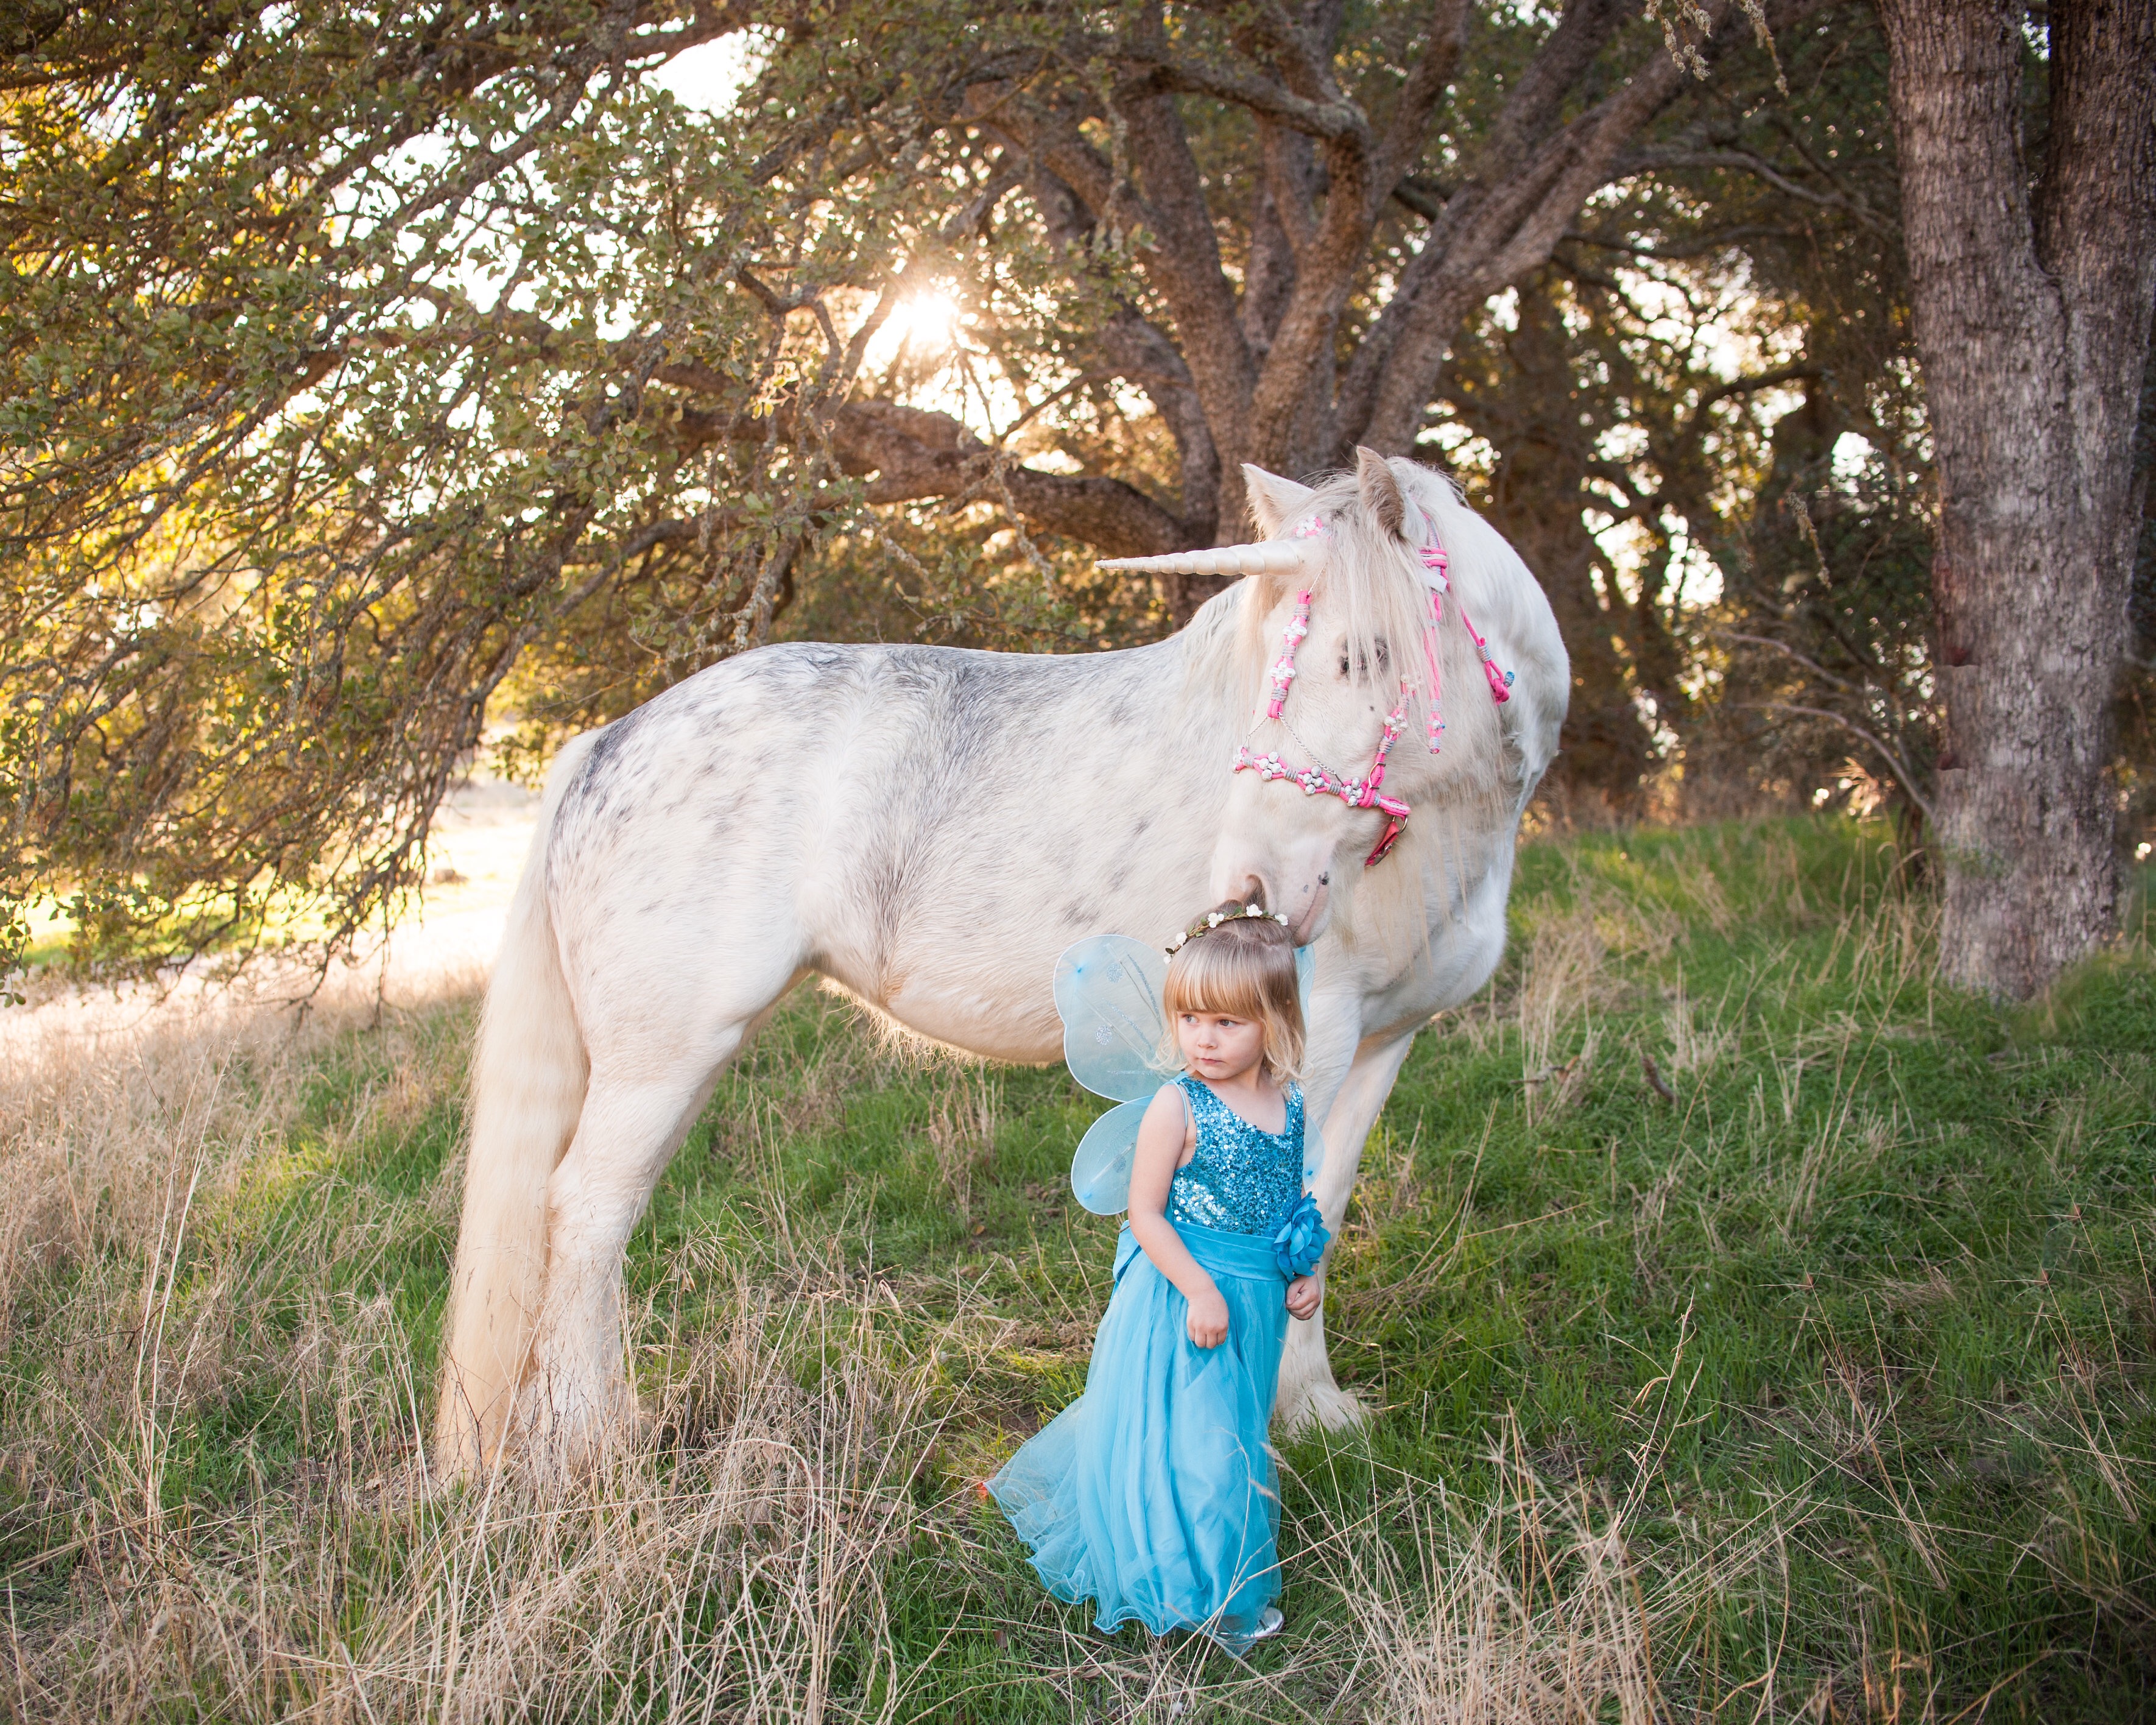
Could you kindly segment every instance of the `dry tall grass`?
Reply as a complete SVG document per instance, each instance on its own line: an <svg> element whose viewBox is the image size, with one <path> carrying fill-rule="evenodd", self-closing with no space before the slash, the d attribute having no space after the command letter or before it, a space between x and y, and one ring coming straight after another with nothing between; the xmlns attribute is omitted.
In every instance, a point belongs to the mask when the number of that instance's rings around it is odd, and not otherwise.
<svg viewBox="0 0 2156 1725"><path fill-rule="evenodd" d="M1443 1485L1377 1468L1358 1516L1306 1521L1289 1529L1291 1599L1302 1601L1286 1645L1261 1670L1235 1666L1196 1636L1115 1643L1070 1635L1040 1659L1025 1682L1035 1697L1053 1697L1055 1715L1086 1720L1346 1717L1399 1725L1578 1725L1607 1720L1640 1725L1669 1716L1653 1664L1661 1636L1679 1631L1733 1564L1717 1561L1650 1573L1635 1558L1629 1539L1640 1504L1601 1502L1586 1485L1556 1487L1538 1476L1511 1435L1492 1453L1497 1489L1471 1502L1449 1494ZM993 1694L974 1697L993 1717Z"/></svg>
<svg viewBox="0 0 2156 1725"><path fill-rule="evenodd" d="M1436 1486L1402 1479L1377 1495L1367 1523L1321 1530L1309 1556L1353 1607L1346 1639L1361 1670L1356 1685L1367 1717L1412 1725L1471 1725L1471 1721L1543 1725L1615 1718L1625 1725L1647 1725L1662 1715L1653 1654L1659 1637L1696 1609L1705 1575L1647 1573L1635 1561L1627 1539L1633 1506L1598 1503L1586 1485L1553 1489L1522 1456L1515 1435L1494 1453L1497 1491L1468 1506Z"/></svg>
<svg viewBox="0 0 2156 1725"><path fill-rule="evenodd" d="M387 1297L337 1293L400 1231L448 1233L454 1169L401 1212L278 1214L296 1175L334 1163L339 1147L299 1131L308 1081L354 1029L332 1013L297 1029L290 1015L228 999L136 1016L120 1008L13 1025L18 1045L0 1096L0 1307L42 1311L46 1358L11 1385L0 1444L20 1523L40 1523L47 1548L9 1578L8 1704L23 1719L262 1718L429 1719L829 1717L839 1690L898 1703L878 1589L919 1516L908 1486L932 1439L927 1369L886 1291L849 1285L832 1266L800 1266L783 1296L739 1282L719 1323L665 1340L660 1315L644 1313L643 1345L670 1342L649 1444L613 1472L552 1496L499 1478L480 1492L432 1493L419 1459L426 1370ZM208 1501L187 1478L174 1443L246 1376L270 1374L299 1414L302 1455ZM456 1091L465 1014L393 1016L391 1076L356 1099L335 1135L355 1140Z"/></svg>
<svg viewBox="0 0 2156 1725"><path fill-rule="evenodd" d="M694 1344L660 1410L666 1436L610 1473L555 1495L497 1479L485 1490L431 1498L409 1461L418 1400L382 1408L373 1383L382 1365L409 1358L393 1325L350 1325L326 1373L338 1421L312 1466L247 1502L208 1516L158 1502L153 1448L114 1443L77 1511L73 1609L46 1634L12 1633L19 1712L27 1718L148 1719L197 1707L228 1719L820 1718L860 1714L863 1695L881 1687L885 1718L898 1697L880 1591L884 1569L911 1535L918 1514L906 1487L923 1443L925 1375L886 1347L879 1301L774 1309L744 1291L731 1325ZM806 1333L830 1342L831 1373L808 1392L781 1363Z"/></svg>

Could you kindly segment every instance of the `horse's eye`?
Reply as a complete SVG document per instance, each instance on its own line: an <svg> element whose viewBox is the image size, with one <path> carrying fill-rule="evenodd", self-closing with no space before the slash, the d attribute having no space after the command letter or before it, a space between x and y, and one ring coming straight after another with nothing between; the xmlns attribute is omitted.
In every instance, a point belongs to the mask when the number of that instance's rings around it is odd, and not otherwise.
<svg viewBox="0 0 2156 1725"><path fill-rule="evenodd" d="M1339 657L1339 672L1343 678L1348 675L1349 670L1349 657L1344 651Z"/></svg>

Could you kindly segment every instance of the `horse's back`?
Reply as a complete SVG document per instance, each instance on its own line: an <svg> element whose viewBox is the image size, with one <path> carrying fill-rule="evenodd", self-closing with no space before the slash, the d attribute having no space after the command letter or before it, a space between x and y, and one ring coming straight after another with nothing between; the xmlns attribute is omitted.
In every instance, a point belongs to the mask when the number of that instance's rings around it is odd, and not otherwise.
<svg viewBox="0 0 2156 1725"><path fill-rule="evenodd" d="M634 1004L671 995L652 975L722 965L821 971L928 1034L975 1048L998 999L1015 1039L983 1051L1034 1059L1055 1045L1045 980L1069 939L1131 920L1147 931L1203 892L1201 880L1158 878L1187 852L1202 855L1197 812L1163 741L1174 661L1161 647L1091 655L1010 655L919 645L785 644L737 656L683 681L601 732L563 798L545 854L567 968L573 978L627 971L644 976Z"/></svg>

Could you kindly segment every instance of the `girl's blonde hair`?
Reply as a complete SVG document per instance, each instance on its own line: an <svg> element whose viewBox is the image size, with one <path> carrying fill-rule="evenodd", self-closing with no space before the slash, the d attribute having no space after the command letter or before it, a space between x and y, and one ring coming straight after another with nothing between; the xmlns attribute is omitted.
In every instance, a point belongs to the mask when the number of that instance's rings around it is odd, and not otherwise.
<svg viewBox="0 0 2156 1725"><path fill-rule="evenodd" d="M1213 1013L1258 1023L1264 1031L1264 1070L1278 1084L1298 1080L1305 1050L1305 1027L1301 1007L1294 944L1285 925L1270 916L1250 917L1241 901L1228 901L1211 911L1224 919L1209 927L1207 916L1196 919L1169 962L1163 1002L1169 1023L1169 1053L1178 1064L1182 1059L1174 1025L1183 1013Z"/></svg>

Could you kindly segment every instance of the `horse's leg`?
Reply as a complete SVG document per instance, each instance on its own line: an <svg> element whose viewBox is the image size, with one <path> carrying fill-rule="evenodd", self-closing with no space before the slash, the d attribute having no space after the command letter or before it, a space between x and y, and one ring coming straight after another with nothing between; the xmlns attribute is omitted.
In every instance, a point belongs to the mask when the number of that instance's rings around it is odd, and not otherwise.
<svg viewBox="0 0 2156 1725"><path fill-rule="evenodd" d="M1411 1044L1412 1030L1388 1042L1363 1045L1333 1100L1322 1129L1325 1157L1313 1189L1328 1228L1337 1239L1356 1179L1365 1141L1384 1104ZM1306 1429L1313 1420L1332 1430L1359 1422L1364 1413L1356 1399L1334 1384L1326 1347L1323 1306L1309 1322L1291 1322L1279 1380L1275 1411L1290 1434Z"/></svg>
<svg viewBox="0 0 2156 1725"><path fill-rule="evenodd" d="M548 1262L527 1395L533 1433L542 1450L574 1468L587 1465L608 1440L627 1430L635 1406L624 1368L621 1316L624 1251L659 1179L709 1092L713 1065L702 1060L640 1082L593 1074L574 1139L548 1182Z"/></svg>
<svg viewBox="0 0 2156 1725"><path fill-rule="evenodd" d="M635 1002L639 1009L591 1035L592 1068L584 1104L572 1143L548 1182L548 1267L534 1346L529 1415L543 1451L572 1468L585 1466L629 1430L635 1399L625 1368L622 1323L623 1271L626 1245L662 1175L726 1065L767 1016L797 973L791 962L745 966L729 978L723 999L694 999L708 969L638 979L649 986L609 990L613 999Z"/></svg>

